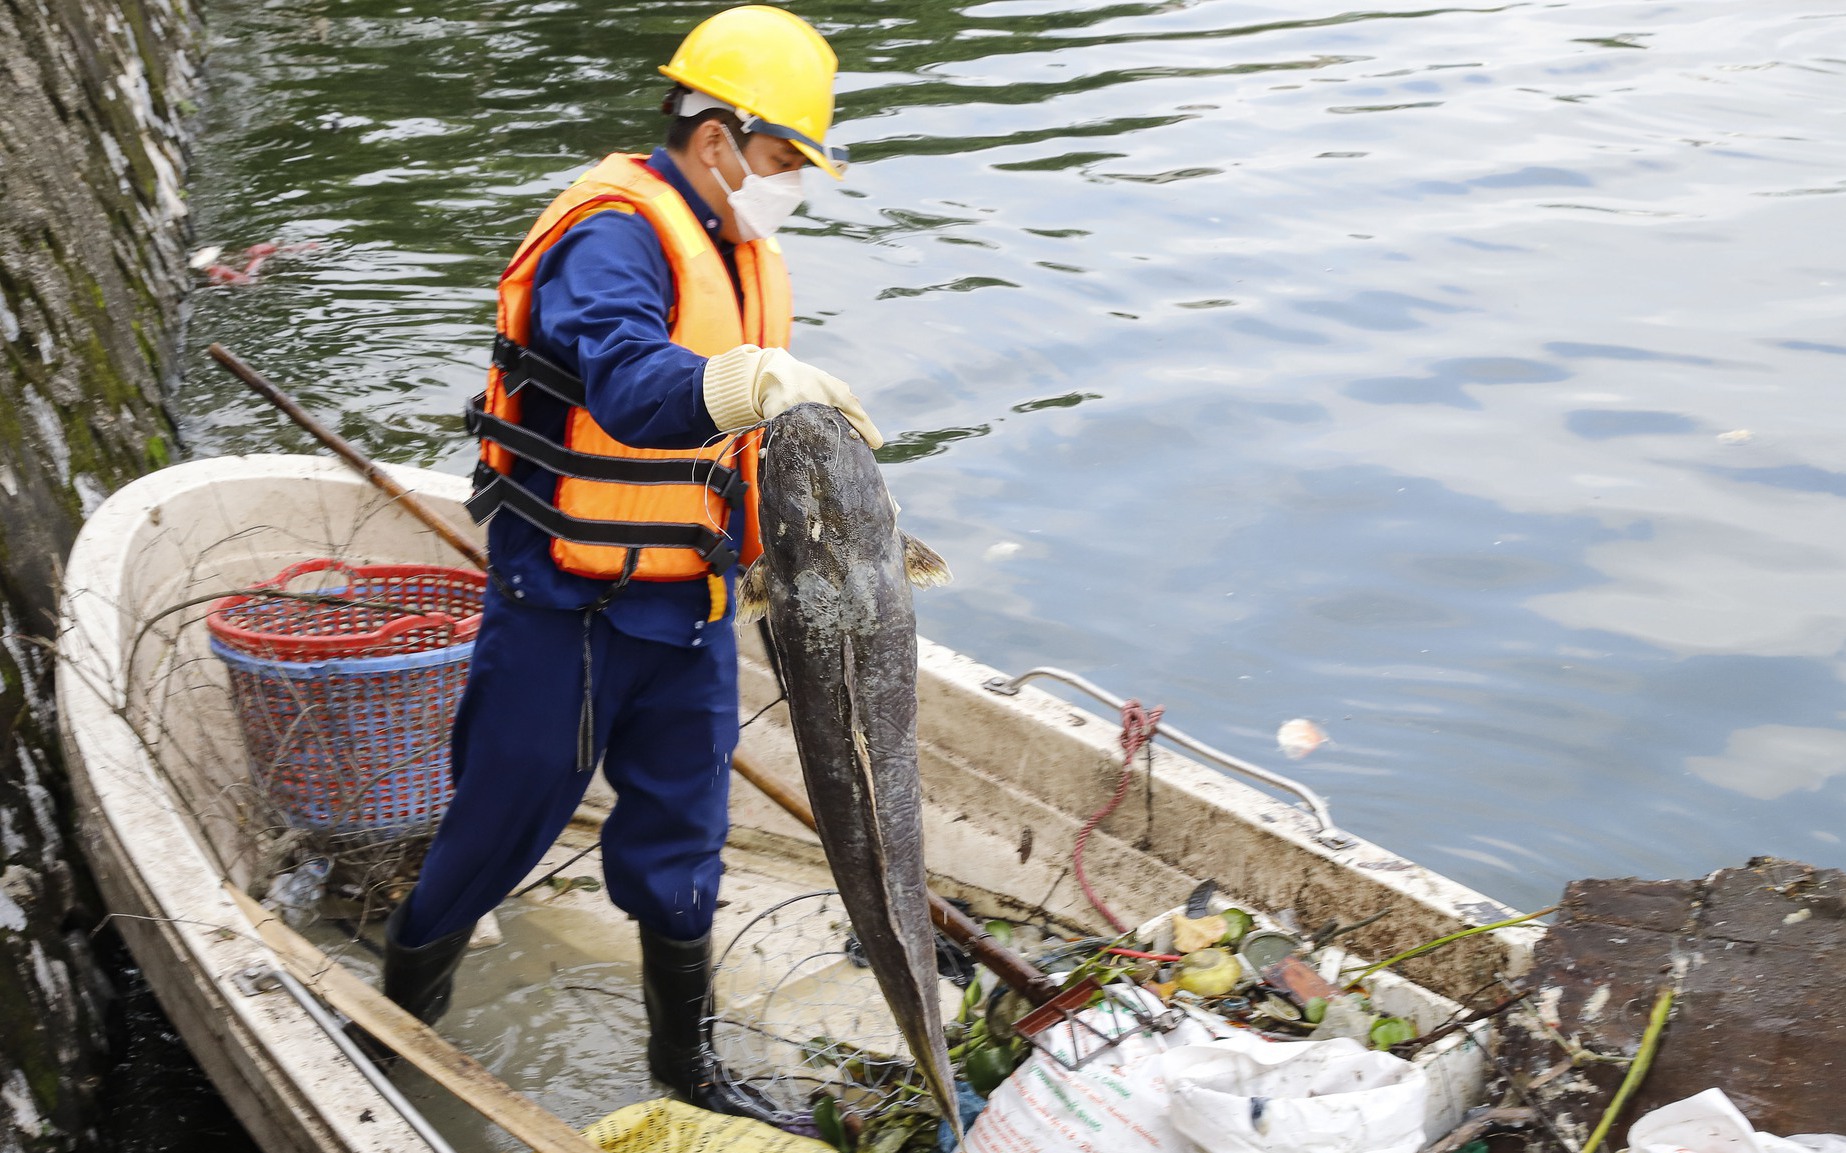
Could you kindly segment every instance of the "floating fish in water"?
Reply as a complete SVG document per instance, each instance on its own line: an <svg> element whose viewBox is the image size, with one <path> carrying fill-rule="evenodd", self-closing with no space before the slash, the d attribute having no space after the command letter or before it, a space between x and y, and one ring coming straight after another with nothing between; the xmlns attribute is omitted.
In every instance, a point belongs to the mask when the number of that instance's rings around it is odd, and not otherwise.
<svg viewBox="0 0 1846 1153"><path fill-rule="evenodd" d="M1297 760L1305 757L1326 743L1330 739L1324 730L1310 720L1298 718L1282 724L1277 732L1277 742L1281 751L1291 760Z"/></svg>
<svg viewBox="0 0 1846 1153"><path fill-rule="evenodd" d="M812 404L794 407L771 421L764 435L759 496L763 555L740 584L740 622L766 615L789 703L793 732L822 844L856 936L941 1114L961 1135L955 1090L941 1024L934 931L930 919L922 845L922 811L915 736L917 642L910 584L942 584L949 576L939 556L896 530L895 510L870 449L833 408Z"/></svg>
<svg viewBox="0 0 1846 1153"><path fill-rule="evenodd" d="M263 265L274 256L319 249L318 242L309 241L289 244L263 242L249 246L238 256L244 263L242 268L217 261L223 250L221 246L212 246L198 250L189 261L189 266L200 271L209 282L217 284L248 284L253 282Z"/></svg>

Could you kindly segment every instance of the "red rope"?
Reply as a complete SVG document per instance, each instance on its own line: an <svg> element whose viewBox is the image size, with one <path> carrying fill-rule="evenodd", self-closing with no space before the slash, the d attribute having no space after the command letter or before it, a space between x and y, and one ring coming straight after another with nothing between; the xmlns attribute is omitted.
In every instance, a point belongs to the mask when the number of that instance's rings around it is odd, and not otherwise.
<svg viewBox="0 0 1846 1153"><path fill-rule="evenodd" d="M1121 775L1113 797L1087 820L1077 835L1072 856L1074 871L1084 894L1091 904L1119 934L1129 930L1102 902L1089 883L1082 864L1083 851L1090 833L1117 808L1125 797L1132 780L1131 772L1133 759L1153 737L1164 711L1163 705L1145 710L1137 700L1129 700L1121 707L1123 730L1119 741L1124 751Z"/></svg>
<svg viewBox="0 0 1846 1153"><path fill-rule="evenodd" d="M1123 948L1111 947L1103 950L1104 953L1141 959L1165 962L1175 962L1182 961L1184 957L1177 954L1166 954L1140 951Z"/></svg>

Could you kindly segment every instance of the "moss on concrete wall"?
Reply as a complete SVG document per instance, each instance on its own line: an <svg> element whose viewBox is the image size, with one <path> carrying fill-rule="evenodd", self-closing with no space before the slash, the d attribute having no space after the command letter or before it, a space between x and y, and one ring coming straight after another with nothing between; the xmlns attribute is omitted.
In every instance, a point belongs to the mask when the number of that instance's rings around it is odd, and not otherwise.
<svg viewBox="0 0 1846 1153"><path fill-rule="evenodd" d="M0 394L0 736L0 1153L96 1148L97 1089L106 1060L102 1018L109 987L91 955L88 932L98 918L72 837L49 702L48 658L37 639L53 636L60 566L83 516L119 485L165 461L174 439L162 404L162 385L175 369L180 300L185 292L184 113L190 107L201 39L192 0L5 0L0 3Z"/></svg>

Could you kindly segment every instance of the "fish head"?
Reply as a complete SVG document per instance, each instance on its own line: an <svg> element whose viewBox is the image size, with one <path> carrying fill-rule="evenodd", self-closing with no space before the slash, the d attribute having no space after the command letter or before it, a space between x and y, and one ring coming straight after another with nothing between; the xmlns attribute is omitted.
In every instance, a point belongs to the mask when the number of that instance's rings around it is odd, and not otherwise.
<svg viewBox="0 0 1846 1153"><path fill-rule="evenodd" d="M892 554L901 557L893 507L872 450L838 411L829 406L804 403L775 416L764 432L759 462L759 519L764 551L776 575L791 583L802 573L836 575Z"/></svg>

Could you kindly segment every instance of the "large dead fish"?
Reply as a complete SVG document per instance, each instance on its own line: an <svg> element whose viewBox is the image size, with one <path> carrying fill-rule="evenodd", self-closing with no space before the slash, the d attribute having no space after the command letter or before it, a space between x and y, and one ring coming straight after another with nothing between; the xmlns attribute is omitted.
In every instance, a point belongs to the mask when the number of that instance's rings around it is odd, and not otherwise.
<svg viewBox="0 0 1846 1153"><path fill-rule="evenodd" d="M942 584L949 576L939 557L896 530L895 511L871 451L834 408L809 403L776 416L764 434L758 493L763 554L741 583L740 622L767 615L818 832L848 916L927 1087L959 1137L960 1123L942 1028L922 843L922 816L915 733L917 648L910 584Z"/></svg>

